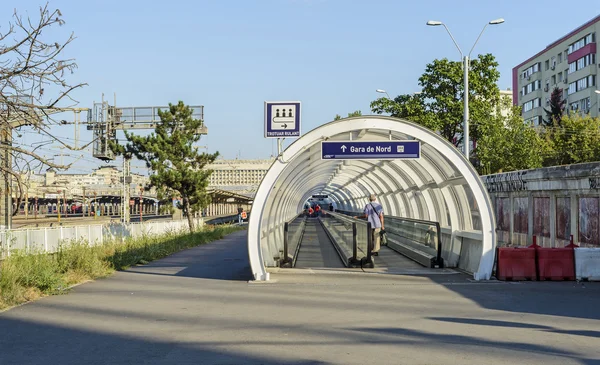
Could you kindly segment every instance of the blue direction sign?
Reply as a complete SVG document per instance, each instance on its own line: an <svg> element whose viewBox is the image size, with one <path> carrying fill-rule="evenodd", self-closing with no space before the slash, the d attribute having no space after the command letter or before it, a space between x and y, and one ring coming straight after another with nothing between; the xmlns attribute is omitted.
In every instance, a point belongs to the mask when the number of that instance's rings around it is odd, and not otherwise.
<svg viewBox="0 0 600 365"><path fill-rule="evenodd" d="M282 102L265 102L265 138L275 138L296 137L300 137L301 107L301 103L298 101Z"/></svg>
<svg viewBox="0 0 600 365"><path fill-rule="evenodd" d="M412 159L416 159L420 158L420 141L321 141L322 153L322 159Z"/></svg>

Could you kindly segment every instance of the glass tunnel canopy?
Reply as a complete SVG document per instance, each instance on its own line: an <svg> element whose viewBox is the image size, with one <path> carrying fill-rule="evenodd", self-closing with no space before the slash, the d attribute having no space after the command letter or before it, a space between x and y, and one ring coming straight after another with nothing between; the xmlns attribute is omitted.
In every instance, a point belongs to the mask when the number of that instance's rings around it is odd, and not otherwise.
<svg viewBox="0 0 600 365"><path fill-rule="evenodd" d="M339 120L317 127L291 144L272 165L261 183L254 199L248 230L248 253L255 280L269 280L269 274L265 267L275 266L275 259L283 249L284 223L292 219L300 213L306 200L314 194L327 194L339 210L362 211L371 193L376 195L384 209L385 215L437 221L442 229L442 255L447 266L460 268L473 273L475 280L486 280L490 278L493 266L495 249L495 223L491 201L483 184L474 168L454 146L427 128L402 119L380 116L363 116ZM321 141L336 141L418 140L422 146L419 159L369 160L322 160L321 155Z"/></svg>

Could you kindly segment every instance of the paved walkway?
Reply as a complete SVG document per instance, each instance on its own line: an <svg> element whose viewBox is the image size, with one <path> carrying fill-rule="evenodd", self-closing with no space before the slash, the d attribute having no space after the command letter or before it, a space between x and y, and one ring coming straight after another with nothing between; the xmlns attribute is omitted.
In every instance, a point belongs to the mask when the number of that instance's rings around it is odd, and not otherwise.
<svg viewBox="0 0 600 365"><path fill-rule="evenodd" d="M587 283L473 283L464 275L385 275L378 273L342 273L338 271L298 270L273 272L271 283L250 283L244 232L238 232L221 241L178 253L168 258L95 282L79 286L68 295L50 297L0 314L0 364L296 364L592 364L600 364L600 285Z"/></svg>

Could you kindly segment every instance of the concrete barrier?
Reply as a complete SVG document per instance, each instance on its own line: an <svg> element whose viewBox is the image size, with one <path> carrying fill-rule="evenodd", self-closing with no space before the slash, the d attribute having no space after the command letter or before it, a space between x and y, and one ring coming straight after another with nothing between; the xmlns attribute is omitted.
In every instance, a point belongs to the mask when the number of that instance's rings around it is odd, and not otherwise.
<svg viewBox="0 0 600 365"><path fill-rule="evenodd" d="M575 248L575 261L576 279L579 280L600 281L600 248Z"/></svg>

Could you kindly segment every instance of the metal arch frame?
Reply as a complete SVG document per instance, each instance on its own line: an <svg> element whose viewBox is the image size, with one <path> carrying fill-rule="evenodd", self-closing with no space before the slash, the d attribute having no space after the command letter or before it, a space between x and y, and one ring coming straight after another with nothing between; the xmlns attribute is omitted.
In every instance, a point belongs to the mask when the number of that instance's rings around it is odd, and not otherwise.
<svg viewBox="0 0 600 365"><path fill-rule="evenodd" d="M472 191L474 200L479 208L482 228L481 235L482 254L477 271L473 275L476 280L489 279L493 267L495 243L496 239L494 214L491 201L483 184L473 167L454 146L429 130L405 120L395 118L378 116L367 116L340 120L323 125L309 132L289 146L273 164L263 179L254 199L253 213L250 217L248 232L248 248L249 260L255 280L269 280L269 275L264 264L264 254L261 248L263 242L261 238L262 231L273 229L274 223L279 219L268 214L273 210L267 206L271 192L276 185L281 189L287 189L285 185L280 183L279 179L289 174L287 162L291 162L303 155L307 149L314 146L324 139L338 136L358 130L384 130L410 136L422 142L433 147L433 152L423 151L428 154L438 153L437 160L447 159L457 174L463 177ZM328 174L322 178L319 184L312 183L314 188L323 189L326 184L322 182L336 169L328 168ZM282 207L278 210L286 215L293 214L295 204L286 207ZM355 202L363 201L360 196L353 196ZM456 222L450 222L454 231Z"/></svg>
<svg viewBox="0 0 600 365"><path fill-rule="evenodd" d="M393 215L397 215L396 207L400 205L397 195L394 192L400 187L398 185L392 186L391 182L397 182L396 177L392 175L388 172L381 168L383 162L376 163L377 164L359 160L360 161L355 161L357 166L360 166L362 164L369 165L368 173L373 175L377 177L388 190L380 192L382 199L386 199L387 206L389 210L388 214ZM335 190L327 188L325 192L334 196ZM389 190L393 188L395 190Z"/></svg>

